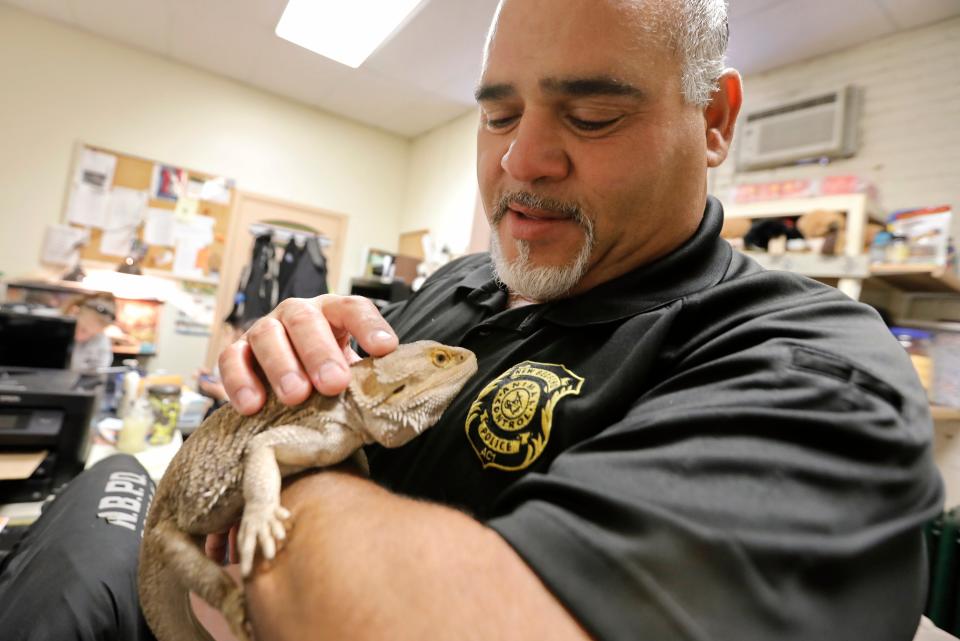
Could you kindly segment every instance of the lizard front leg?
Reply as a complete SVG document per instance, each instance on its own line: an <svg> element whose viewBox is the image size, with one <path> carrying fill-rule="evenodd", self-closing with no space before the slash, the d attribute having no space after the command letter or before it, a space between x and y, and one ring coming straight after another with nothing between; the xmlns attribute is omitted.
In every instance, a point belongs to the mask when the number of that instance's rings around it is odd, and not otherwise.
<svg viewBox="0 0 960 641"><path fill-rule="evenodd" d="M363 444L363 438L355 431L336 423L327 423L315 428L293 425L276 426L260 433L249 442L245 456L243 480L244 510L238 535L238 544L242 574L248 577L251 571L258 541L264 558L269 560L275 556L277 542L286 537L284 522L291 515L280 503L281 478L308 468L333 465L342 461L358 450Z"/></svg>

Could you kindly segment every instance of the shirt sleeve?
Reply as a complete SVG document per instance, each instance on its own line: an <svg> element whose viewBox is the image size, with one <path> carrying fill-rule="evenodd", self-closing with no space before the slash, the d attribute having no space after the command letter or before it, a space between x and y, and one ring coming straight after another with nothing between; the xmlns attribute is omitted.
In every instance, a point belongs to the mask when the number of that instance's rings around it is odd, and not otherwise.
<svg viewBox="0 0 960 641"><path fill-rule="evenodd" d="M926 401L916 383L902 391L841 358L796 342L757 343L672 374L638 401L622 420L558 456L545 474L530 474L507 490L490 525L504 537L596 639L820 641L826 639L902 640L912 638L923 606L926 583L922 525L940 511L943 489L930 454L931 426Z"/></svg>
<svg viewBox="0 0 960 641"><path fill-rule="evenodd" d="M71 369L77 371L89 371L104 367L109 367L113 360L112 346L108 337L103 334L97 334L83 343L75 344L71 362Z"/></svg>

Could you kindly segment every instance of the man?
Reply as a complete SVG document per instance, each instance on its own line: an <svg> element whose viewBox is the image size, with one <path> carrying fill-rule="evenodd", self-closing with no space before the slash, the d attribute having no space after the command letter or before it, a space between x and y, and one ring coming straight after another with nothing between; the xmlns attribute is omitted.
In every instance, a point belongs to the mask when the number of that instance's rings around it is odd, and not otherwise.
<svg viewBox="0 0 960 641"><path fill-rule="evenodd" d="M227 393L240 411L252 414L265 400L255 361L284 402L297 404L314 391L337 394L349 381L350 337L371 354L387 354L401 341L431 338L472 348L481 368L435 428L400 451L369 450L372 481L340 469L307 476L284 490L283 501L296 515L285 550L247 585L254 624L260 639L718 639L745 640L910 639L920 617L925 583L921 526L941 509L942 488L930 456L931 425L925 399L904 355L874 313L831 289L789 274L763 271L719 239L722 207L706 195L706 171L725 160L741 101L740 77L723 66L727 20L722 0L503 0L490 34L479 88L478 177L493 236L491 259L473 255L441 270L410 300L381 317L373 306L355 298L330 296L285 302L223 354L220 364Z"/></svg>
<svg viewBox="0 0 960 641"><path fill-rule="evenodd" d="M78 371L89 371L111 366L113 356L111 343L104 331L116 319L115 302L112 296L108 294L86 295L66 309L68 314L76 317L75 341L71 358L70 369Z"/></svg>

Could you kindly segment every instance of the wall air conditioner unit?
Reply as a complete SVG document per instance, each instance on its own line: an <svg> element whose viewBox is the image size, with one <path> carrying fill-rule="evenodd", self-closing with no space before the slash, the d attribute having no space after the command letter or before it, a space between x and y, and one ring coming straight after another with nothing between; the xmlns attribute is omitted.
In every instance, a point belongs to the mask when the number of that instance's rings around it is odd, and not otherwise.
<svg viewBox="0 0 960 641"><path fill-rule="evenodd" d="M841 89L810 95L782 104L747 113L743 120L739 145L738 170L750 170L794 164L799 161L852 156L857 150L858 138L859 93L855 87L847 86Z"/></svg>

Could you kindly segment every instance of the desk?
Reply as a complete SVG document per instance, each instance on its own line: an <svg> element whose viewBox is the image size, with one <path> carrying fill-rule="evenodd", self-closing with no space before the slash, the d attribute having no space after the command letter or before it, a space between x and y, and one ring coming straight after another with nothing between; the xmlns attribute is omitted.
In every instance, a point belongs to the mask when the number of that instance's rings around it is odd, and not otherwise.
<svg viewBox="0 0 960 641"><path fill-rule="evenodd" d="M180 432L176 431L171 442L165 445L155 446L148 445L146 449L134 455L155 483L159 481L173 457L182 445L183 439ZM0 504L0 517L9 517L10 521L8 525L28 525L39 517L43 501L19 503ZM91 446L85 462L85 469L89 468L99 461L111 455L119 452L114 445L96 439ZM98 426L115 427L119 420L110 418L101 420Z"/></svg>
<svg viewBox="0 0 960 641"><path fill-rule="evenodd" d="M156 446L148 445L146 449L133 455L145 469L155 483L159 481L174 456L183 444L182 434L177 429L170 443ZM101 442L98 438L91 446L85 464L86 470L99 461L120 451L112 444ZM112 418L108 418L100 421L97 428L104 427L118 429L122 421Z"/></svg>

